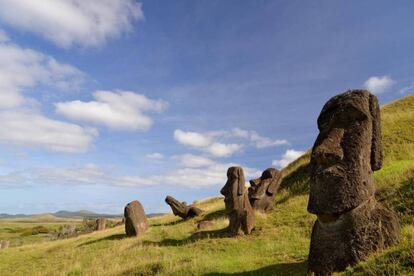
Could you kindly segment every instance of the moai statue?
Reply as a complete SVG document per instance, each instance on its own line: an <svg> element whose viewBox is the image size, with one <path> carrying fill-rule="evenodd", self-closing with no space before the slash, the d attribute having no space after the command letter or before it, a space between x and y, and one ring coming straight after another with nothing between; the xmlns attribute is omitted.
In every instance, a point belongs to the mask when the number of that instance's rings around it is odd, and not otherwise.
<svg viewBox="0 0 414 276"><path fill-rule="evenodd" d="M194 206L190 205L188 205L184 202L180 202L174 198L170 196L167 196L165 200L165 201L171 208L173 212L173 214L182 218L185 219L193 217L198 216L203 212L202 210Z"/></svg>
<svg viewBox="0 0 414 276"><path fill-rule="evenodd" d="M255 227L255 219L253 210L250 204L245 186L245 180L243 170L241 167L230 167L227 172L228 179L226 183L222 189L221 189L220 193L225 196L225 205L226 211L229 217L230 222L229 227L230 234L237 235L250 234Z"/></svg>
<svg viewBox="0 0 414 276"><path fill-rule="evenodd" d="M318 127L320 132L312 149L311 163L310 192L308 207L309 212L318 215L312 231L309 259L309 275L330 275L334 272L343 271L349 265L354 265L379 249L387 247L397 242L400 234L400 226L397 216L377 202L374 196L375 188L373 176L373 171L381 169L382 163L380 110L377 98L368 91L364 90L352 90L331 98L324 106L318 119Z"/></svg>
<svg viewBox="0 0 414 276"><path fill-rule="evenodd" d="M281 174L277 169L273 168L267 168L262 174L260 178L250 180L250 186L248 190L248 194L249 200L253 209L259 211L264 212L268 212L273 210L275 202L275 197L280 185L281 181Z"/></svg>
<svg viewBox="0 0 414 276"><path fill-rule="evenodd" d="M135 200L127 204L124 210L125 224L125 229L127 236L137 236L137 237L143 234L149 227L148 221L144 211L143 207L139 201Z"/></svg>
<svg viewBox="0 0 414 276"><path fill-rule="evenodd" d="M94 230L99 231L104 230L106 229L106 225L107 219L103 217L96 219L96 229Z"/></svg>

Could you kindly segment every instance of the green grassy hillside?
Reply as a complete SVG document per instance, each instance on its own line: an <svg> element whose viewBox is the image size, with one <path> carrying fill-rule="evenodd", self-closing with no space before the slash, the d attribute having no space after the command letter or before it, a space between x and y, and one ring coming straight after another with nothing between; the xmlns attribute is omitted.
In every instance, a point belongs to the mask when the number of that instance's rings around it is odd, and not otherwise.
<svg viewBox="0 0 414 276"><path fill-rule="evenodd" d="M309 152L283 170L284 177L281 190L276 200L278 205L270 215L257 214L257 229L252 235L234 238L225 237L221 235L228 222L224 214L224 203L220 197L198 202L197 206L207 211L202 217L183 221L171 215L164 216L150 219L151 226L148 232L139 238L125 238L123 226L70 239L23 246L0 251L0 275L200 275L305 275L310 233L315 217L306 212L307 201ZM395 210L400 216L403 228L401 243L383 252L378 252L365 262L343 273L345 275L414 275L414 125L414 96L410 96L385 106L382 113L385 162L384 168L375 173L378 189L377 196L382 202ZM197 232L196 223L205 219L212 220L215 224L209 229Z"/></svg>

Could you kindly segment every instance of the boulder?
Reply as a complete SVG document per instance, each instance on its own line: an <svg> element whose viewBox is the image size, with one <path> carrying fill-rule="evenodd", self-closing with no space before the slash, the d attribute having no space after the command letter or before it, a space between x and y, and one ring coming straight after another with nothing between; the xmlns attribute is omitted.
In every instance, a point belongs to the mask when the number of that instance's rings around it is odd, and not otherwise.
<svg viewBox="0 0 414 276"><path fill-rule="evenodd" d="M137 236L137 237L143 234L149 227L148 221L144 211L143 207L139 201L135 200L127 204L124 210L125 224L125 229L127 236Z"/></svg>

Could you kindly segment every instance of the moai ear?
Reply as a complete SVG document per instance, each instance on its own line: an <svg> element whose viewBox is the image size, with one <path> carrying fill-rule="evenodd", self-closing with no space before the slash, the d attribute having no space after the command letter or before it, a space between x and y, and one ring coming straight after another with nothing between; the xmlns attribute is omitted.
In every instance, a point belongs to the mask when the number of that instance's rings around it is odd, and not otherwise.
<svg viewBox="0 0 414 276"><path fill-rule="evenodd" d="M245 180L243 171L240 167L237 171L238 171L238 196L243 195L245 186Z"/></svg>
<svg viewBox="0 0 414 276"><path fill-rule="evenodd" d="M378 102L377 96L371 94L369 100L370 107L370 111L372 118L372 132L371 155L371 167L372 171L379 170L382 166L383 155L382 152L381 129L380 108Z"/></svg>

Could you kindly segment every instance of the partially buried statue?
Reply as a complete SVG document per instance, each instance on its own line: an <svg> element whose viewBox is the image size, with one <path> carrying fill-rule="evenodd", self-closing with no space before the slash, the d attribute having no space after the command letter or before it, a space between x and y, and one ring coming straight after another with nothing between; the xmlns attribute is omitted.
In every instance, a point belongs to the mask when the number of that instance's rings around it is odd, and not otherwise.
<svg viewBox="0 0 414 276"><path fill-rule="evenodd" d="M135 200L127 204L124 210L125 224L125 229L127 236L137 236L137 237L143 234L149 227L148 221L144 211L143 207L139 201Z"/></svg>
<svg viewBox="0 0 414 276"><path fill-rule="evenodd" d="M249 200L253 209L259 211L263 212L267 212L271 211L274 207L274 203L276 194L279 188L281 181L281 174L277 169L273 168L267 168L262 174L260 178L250 180L250 185L248 192Z"/></svg>
<svg viewBox="0 0 414 276"><path fill-rule="evenodd" d="M227 172L228 179L226 183L222 189L221 189L220 193L225 196L225 205L226 211L229 217L230 222L229 227L230 234L237 235L250 234L255 227L255 220L254 213L249 201L245 186L245 180L243 171L241 167L230 167Z"/></svg>
<svg viewBox="0 0 414 276"><path fill-rule="evenodd" d="M170 206L172 210L174 215L178 216L184 219L190 218L192 217L199 216L203 211L200 209L191 205L188 205L184 202L180 202L174 198L170 196L167 196L165 200L166 203Z"/></svg>
<svg viewBox="0 0 414 276"><path fill-rule="evenodd" d="M377 250L390 246L398 241L400 233L400 226L397 216L377 202L374 196L375 188L373 176L373 171L381 169L382 163L382 150L381 139L380 110L377 98L366 90L352 90L331 98L324 106L318 119L318 127L320 132L313 147L311 161L310 195L308 205L308 211L317 215L317 219L313 226L309 257L309 274L318 275L330 275L334 272L342 271L349 265L353 265L362 260Z"/></svg>

